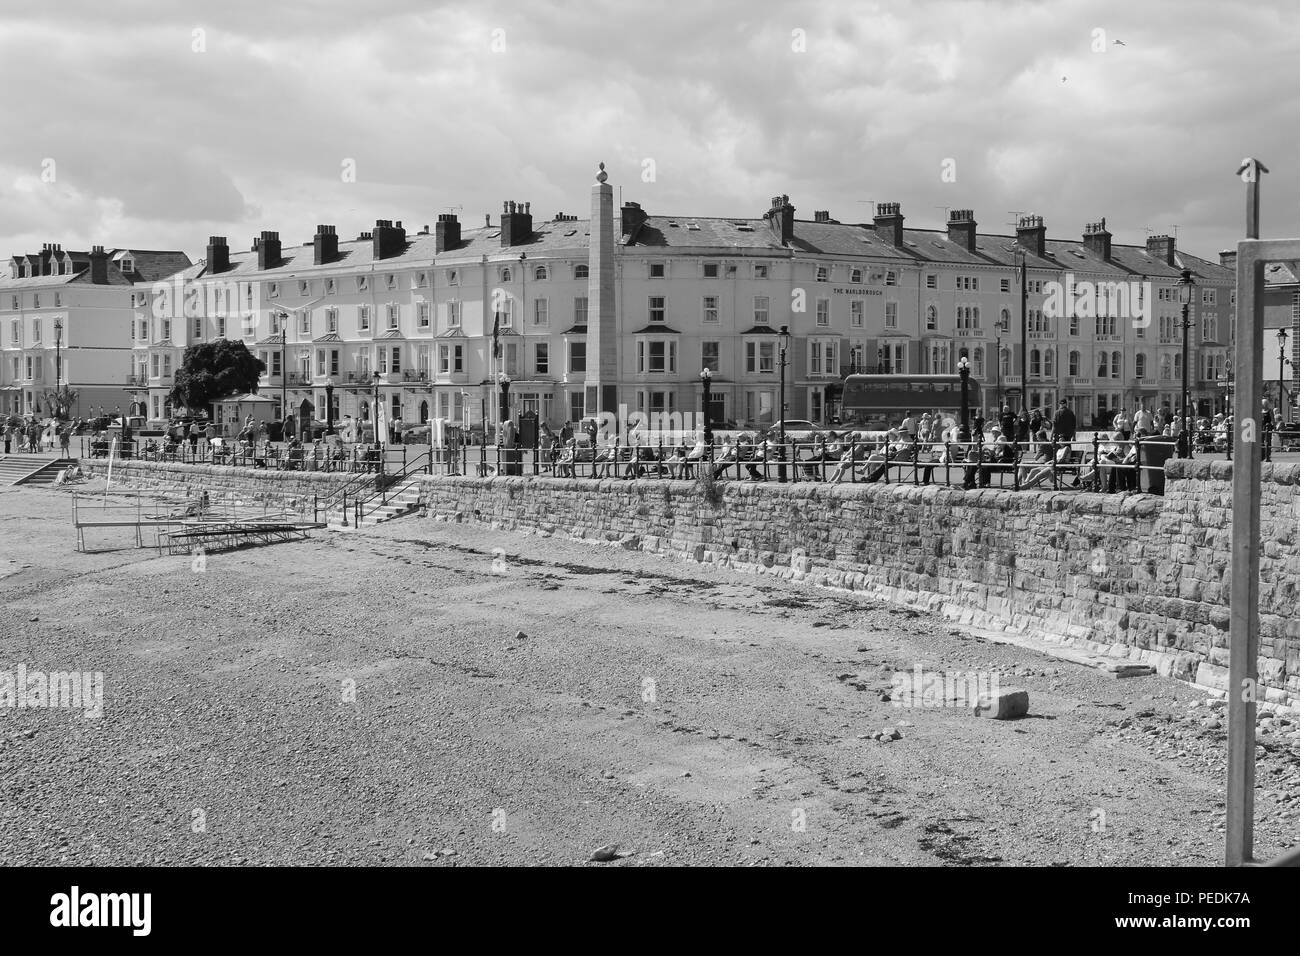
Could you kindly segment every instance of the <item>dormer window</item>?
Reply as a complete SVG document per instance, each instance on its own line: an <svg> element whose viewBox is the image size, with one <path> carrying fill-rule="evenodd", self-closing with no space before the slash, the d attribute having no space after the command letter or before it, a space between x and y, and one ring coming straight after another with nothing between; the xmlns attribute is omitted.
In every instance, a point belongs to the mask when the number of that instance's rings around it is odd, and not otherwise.
<svg viewBox="0 0 1300 956"><path fill-rule="evenodd" d="M119 263L121 272L124 274L130 273L134 271L134 260L128 256L122 258Z"/></svg>

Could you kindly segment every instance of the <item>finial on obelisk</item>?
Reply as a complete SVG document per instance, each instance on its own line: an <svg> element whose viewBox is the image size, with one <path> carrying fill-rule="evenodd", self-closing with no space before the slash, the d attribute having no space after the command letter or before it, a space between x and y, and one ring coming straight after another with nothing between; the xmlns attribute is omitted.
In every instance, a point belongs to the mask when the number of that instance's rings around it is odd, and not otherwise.
<svg viewBox="0 0 1300 956"><path fill-rule="evenodd" d="M606 182L608 178L608 175L605 171L605 164L602 162L599 163L599 171L596 177L597 182L602 184Z"/></svg>

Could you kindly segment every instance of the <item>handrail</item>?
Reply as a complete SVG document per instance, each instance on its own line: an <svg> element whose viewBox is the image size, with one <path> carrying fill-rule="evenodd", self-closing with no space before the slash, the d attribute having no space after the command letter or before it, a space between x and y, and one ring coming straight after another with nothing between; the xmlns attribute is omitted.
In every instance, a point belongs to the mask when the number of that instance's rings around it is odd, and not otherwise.
<svg viewBox="0 0 1300 956"><path fill-rule="evenodd" d="M353 506L354 525L359 528L362 520L366 514L366 506L377 497L381 498L380 504L370 509L370 514L387 503L387 491L407 479L414 473L426 470L432 463L432 448L408 461L397 473L381 475L383 481L376 481L376 490L367 496L355 498ZM428 460L424 465L419 464L423 458Z"/></svg>
<svg viewBox="0 0 1300 956"><path fill-rule="evenodd" d="M989 443L977 435L973 442L888 440L851 434L828 442L769 441L764 442L698 445L647 443L623 444L619 435L609 444L575 446L565 449L534 449L534 475L539 474L538 458L549 456L551 474L556 477L626 478L637 477L690 478L710 461L716 478L752 479L787 481L832 481L959 485L969 488L996 486L1012 489L1047 487L1060 490L1063 486L1094 491L1142 491L1142 473L1164 472L1164 463L1153 463L1143 448L1157 443L1154 436L1102 441L1097 435L1086 440Z"/></svg>

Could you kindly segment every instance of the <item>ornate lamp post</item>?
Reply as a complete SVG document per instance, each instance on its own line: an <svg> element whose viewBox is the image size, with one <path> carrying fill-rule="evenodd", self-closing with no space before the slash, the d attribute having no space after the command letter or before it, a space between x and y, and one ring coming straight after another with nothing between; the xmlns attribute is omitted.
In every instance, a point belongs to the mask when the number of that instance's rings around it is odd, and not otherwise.
<svg viewBox="0 0 1300 956"><path fill-rule="evenodd" d="M712 445L711 400L711 384L712 372L706 367L700 373L703 390L703 435L706 445Z"/></svg>
<svg viewBox="0 0 1300 956"><path fill-rule="evenodd" d="M970 370L969 362L966 356L962 356L958 362L958 370L961 382L961 428L969 435L969 418L968 385Z"/></svg>
<svg viewBox="0 0 1300 956"><path fill-rule="evenodd" d="M58 419L62 420L64 416L63 411L63 403L60 386L61 380L61 334L63 327L61 318L56 318L54 325L56 336L56 376L55 399L55 414Z"/></svg>
<svg viewBox="0 0 1300 956"><path fill-rule="evenodd" d="M780 326L779 333L780 347L779 351L780 369L780 397L778 435L780 443L784 446L785 438L785 419L787 406L785 396L785 374L789 336L788 326Z"/></svg>
<svg viewBox="0 0 1300 956"><path fill-rule="evenodd" d="M1178 283L1180 300L1182 304L1181 320L1182 334L1182 415L1179 436L1180 456L1184 458L1192 457L1189 423L1190 411L1188 354L1190 322L1190 311L1195 285L1190 269L1183 269Z"/></svg>
<svg viewBox="0 0 1300 956"><path fill-rule="evenodd" d="M1000 412L1003 404L1001 378L1001 358L1002 354L1001 343L1001 337L1008 331L1006 321L1000 317L995 326L995 350L997 407ZM1027 374L1022 373L1022 389L1027 389L1028 381Z"/></svg>
<svg viewBox="0 0 1300 956"><path fill-rule="evenodd" d="M1287 375L1287 329L1278 329L1278 414L1273 418L1281 418L1283 408L1287 407L1286 379ZM1274 425L1282 424L1281 421L1274 421Z"/></svg>
<svg viewBox="0 0 1300 956"><path fill-rule="evenodd" d="M1015 261L1019 271L1021 335L1021 410L1027 410L1027 383L1028 377L1027 348L1027 256L1023 250L1017 249L1015 253Z"/></svg>

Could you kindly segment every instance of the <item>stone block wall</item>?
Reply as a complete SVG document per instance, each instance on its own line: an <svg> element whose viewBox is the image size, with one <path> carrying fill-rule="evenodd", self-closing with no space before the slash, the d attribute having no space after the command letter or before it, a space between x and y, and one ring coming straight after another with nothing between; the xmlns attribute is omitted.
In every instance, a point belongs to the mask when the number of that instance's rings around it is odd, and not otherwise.
<svg viewBox="0 0 1300 956"><path fill-rule="evenodd" d="M312 509L313 498L326 499L356 476L350 473L279 471L229 466L118 460L113 462L111 480L114 487L155 491L161 494L186 497L205 491L215 500L229 498L246 505L272 500L305 514ZM105 459L80 459L81 466L89 475L104 476L109 472Z"/></svg>

